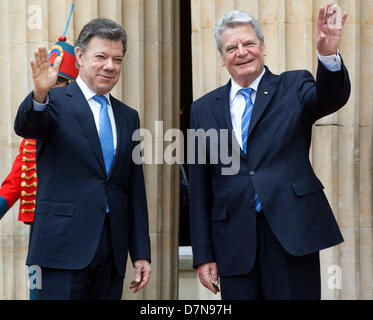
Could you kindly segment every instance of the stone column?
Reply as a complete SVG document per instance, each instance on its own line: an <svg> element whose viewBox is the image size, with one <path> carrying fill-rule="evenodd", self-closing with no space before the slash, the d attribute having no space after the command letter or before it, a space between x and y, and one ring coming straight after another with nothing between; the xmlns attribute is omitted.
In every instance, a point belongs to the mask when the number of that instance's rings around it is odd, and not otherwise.
<svg viewBox="0 0 373 320"><path fill-rule="evenodd" d="M163 132L170 128L178 128L179 124L179 65L178 40L179 7L177 1L167 0L26 0L20 1L0 0L0 92L3 102L0 111L0 179L5 178L17 153L21 139L15 135L13 128L14 118L20 103L32 88L31 74L28 62L33 56L33 49L40 44L50 47L63 32L72 2L76 5L67 34L67 41L73 44L83 26L93 18L104 17L112 19L123 25L128 34L128 48L120 81L111 94L139 111L142 128L149 129L153 136L153 150L156 145L163 146ZM152 272L151 281L145 289L135 295L129 292L129 283L135 277L131 262L128 265L122 298L131 299L177 299L177 268L179 176L179 168L175 165L169 165L163 162L157 165L153 154L153 164L145 164L144 168L149 214L152 257ZM28 244L29 227L18 221L18 201L0 222L0 299L28 299L27 274L25 263ZM162 121L163 127L159 126L157 131L154 121ZM163 160L163 152L158 150L158 158Z"/></svg>
<svg viewBox="0 0 373 320"><path fill-rule="evenodd" d="M125 68L123 88L125 99L131 105L138 106L142 126L150 131L153 137L152 150L152 164L144 165L148 201L150 232L152 247L152 274L150 283L144 290L136 295L143 295L143 299L177 299L178 237L178 214L179 168L175 165L171 166L165 163L163 156L163 151L166 147L163 143L164 132L171 128L178 128L179 124L178 77L178 2L170 0L145 0L141 1L123 0L123 24L127 31L129 40L128 51ZM139 298L128 292L129 283L133 280L134 275L132 269L127 275L125 283L124 294L125 299Z"/></svg>
<svg viewBox="0 0 373 320"><path fill-rule="evenodd" d="M344 244L321 251L322 292L323 299L373 299L372 246L372 144L373 70L372 64L373 40L373 5L371 1L362 1L345 0L337 2L349 15L344 31L340 51L350 74L352 89L350 100L346 106L337 113L321 119L315 124L310 157L317 175L325 186L325 191L345 239ZM213 29L216 21L219 17L233 9L241 9L257 18L262 27L267 51L266 64L275 73L296 69L308 69L316 76L317 60L315 43L317 14L320 6L325 5L330 1L318 0L254 0L250 1L238 0L192 0L192 24L194 99L227 82L230 76L225 69L221 67L219 55L213 37ZM340 275L341 283L337 283Z"/></svg>

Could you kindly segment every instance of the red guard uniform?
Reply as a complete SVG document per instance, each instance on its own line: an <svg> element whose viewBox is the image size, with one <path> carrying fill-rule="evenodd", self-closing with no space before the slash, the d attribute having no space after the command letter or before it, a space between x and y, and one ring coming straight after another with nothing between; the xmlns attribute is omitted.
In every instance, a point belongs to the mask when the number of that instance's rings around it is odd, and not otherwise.
<svg viewBox="0 0 373 320"><path fill-rule="evenodd" d="M35 140L29 139L23 139L19 148L19 153L15 159L11 171L2 183L0 190L0 201L6 201L3 206L0 206L0 218L9 209L13 206L16 201L20 198L20 207L18 220L30 224L33 220L36 201L35 201L37 185L36 164L35 166L36 161L35 157L36 151L36 144Z"/></svg>

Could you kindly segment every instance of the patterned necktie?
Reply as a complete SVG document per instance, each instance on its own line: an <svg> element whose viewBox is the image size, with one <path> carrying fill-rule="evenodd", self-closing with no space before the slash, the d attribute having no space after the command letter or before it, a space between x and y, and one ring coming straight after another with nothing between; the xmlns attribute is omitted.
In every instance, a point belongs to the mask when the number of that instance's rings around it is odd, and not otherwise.
<svg viewBox="0 0 373 320"><path fill-rule="evenodd" d="M252 89L250 88L244 88L239 91L240 94L244 96L246 104L245 107L242 117L241 129L242 143L242 149L245 154L246 154L247 150L247 136L251 118L254 106L251 99L251 95ZM255 208L258 213L262 210L262 207L257 194L255 190L254 191L254 198Z"/></svg>
<svg viewBox="0 0 373 320"><path fill-rule="evenodd" d="M106 173L108 174L114 157L114 146L112 128L108 112L107 101L105 96L96 95L92 98L98 102L101 106L99 117L99 137L105 164Z"/></svg>

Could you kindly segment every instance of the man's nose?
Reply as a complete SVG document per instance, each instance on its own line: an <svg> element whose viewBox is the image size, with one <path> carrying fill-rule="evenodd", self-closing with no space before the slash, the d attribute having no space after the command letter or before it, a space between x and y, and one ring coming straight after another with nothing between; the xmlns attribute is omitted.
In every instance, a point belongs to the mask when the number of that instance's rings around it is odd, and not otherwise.
<svg viewBox="0 0 373 320"><path fill-rule="evenodd" d="M108 58L109 59L106 59L105 63L103 68L105 68L103 69L109 71L114 69L114 64L112 59Z"/></svg>
<svg viewBox="0 0 373 320"><path fill-rule="evenodd" d="M240 56L242 56L246 54L246 52L244 47L241 42L240 44L239 42L238 47L237 54Z"/></svg>

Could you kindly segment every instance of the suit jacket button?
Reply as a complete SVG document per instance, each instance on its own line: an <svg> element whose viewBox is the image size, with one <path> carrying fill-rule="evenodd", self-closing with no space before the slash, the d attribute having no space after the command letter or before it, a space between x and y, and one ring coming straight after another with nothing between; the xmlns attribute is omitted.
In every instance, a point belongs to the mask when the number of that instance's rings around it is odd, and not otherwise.
<svg viewBox="0 0 373 320"><path fill-rule="evenodd" d="M254 207L254 201L250 201L249 203L249 207Z"/></svg>
<svg viewBox="0 0 373 320"><path fill-rule="evenodd" d="M255 174L255 172L254 171L250 171L249 174L250 176L254 176Z"/></svg>

